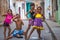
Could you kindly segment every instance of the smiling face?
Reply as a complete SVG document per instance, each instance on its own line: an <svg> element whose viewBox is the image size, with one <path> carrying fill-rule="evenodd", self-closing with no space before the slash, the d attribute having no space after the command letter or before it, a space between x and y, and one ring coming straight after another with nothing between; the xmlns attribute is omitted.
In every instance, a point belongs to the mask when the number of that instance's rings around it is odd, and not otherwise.
<svg viewBox="0 0 60 40"><path fill-rule="evenodd" d="M37 8L37 12L41 13L42 9L43 8L39 7Z"/></svg>
<svg viewBox="0 0 60 40"><path fill-rule="evenodd" d="M34 9L35 7L36 6L31 6L31 9Z"/></svg>
<svg viewBox="0 0 60 40"><path fill-rule="evenodd" d="M35 4L33 3L29 6L31 6L31 9L35 9Z"/></svg>
<svg viewBox="0 0 60 40"><path fill-rule="evenodd" d="M8 12L8 13L12 13L10 9Z"/></svg>
<svg viewBox="0 0 60 40"><path fill-rule="evenodd" d="M12 10L10 9L8 9L8 13L11 14L12 14Z"/></svg>

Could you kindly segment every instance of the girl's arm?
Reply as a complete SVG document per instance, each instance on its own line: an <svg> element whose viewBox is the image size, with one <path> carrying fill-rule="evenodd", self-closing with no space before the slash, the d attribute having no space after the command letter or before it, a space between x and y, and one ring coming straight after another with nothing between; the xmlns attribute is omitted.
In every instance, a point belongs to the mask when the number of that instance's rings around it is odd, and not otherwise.
<svg viewBox="0 0 60 40"><path fill-rule="evenodd" d="M2 16L6 16L8 14L6 13L4 14L2 14Z"/></svg>
<svg viewBox="0 0 60 40"><path fill-rule="evenodd" d="M15 15L12 19L14 22L17 17L18 16L16 16Z"/></svg>
<svg viewBox="0 0 60 40"><path fill-rule="evenodd" d="M30 10L26 13L26 17L28 14L29 13L33 11Z"/></svg>
<svg viewBox="0 0 60 40"><path fill-rule="evenodd" d="M42 18L44 22L45 20L45 18L43 14L42 13Z"/></svg>
<svg viewBox="0 0 60 40"><path fill-rule="evenodd" d="M27 16L29 12L30 13L30 11L28 11L28 12L26 12L25 16L28 18Z"/></svg>
<svg viewBox="0 0 60 40"><path fill-rule="evenodd" d="M22 25L24 25L23 21L21 19Z"/></svg>
<svg viewBox="0 0 60 40"><path fill-rule="evenodd" d="M33 16L37 15L36 14L35 12Z"/></svg>
<svg viewBox="0 0 60 40"><path fill-rule="evenodd" d="M34 12L35 12L33 16L35 16L37 14L37 10L35 8Z"/></svg>
<svg viewBox="0 0 60 40"><path fill-rule="evenodd" d="M10 32L10 35L13 33L16 28L14 30Z"/></svg>
<svg viewBox="0 0 60 40"><path fill-rule="evenodd" d="M27 16L29 14L26 12L25 16Z"/></svg>
<svg viewBox="0 0 60 40"><path fill-rule="evenodd" d="M45 19L44 14L42 14L44 21Z"/></svg>

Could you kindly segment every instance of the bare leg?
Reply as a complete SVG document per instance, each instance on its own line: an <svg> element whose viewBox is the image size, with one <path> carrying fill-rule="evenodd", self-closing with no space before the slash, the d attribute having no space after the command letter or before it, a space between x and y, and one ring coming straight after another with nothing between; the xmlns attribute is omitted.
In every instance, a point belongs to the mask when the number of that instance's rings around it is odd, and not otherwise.
<svg viewBox="0 0 60 40"><path fill-rule="evenodd" d="M14 36L11 36L13 35L9 36L5 39L8 40Z"/></svg>
<svg viewBox="0 0 60 40"><path fill-rule="evenodd" d="M26 37L27 39L27 35L29 30L31 26L32 25L28 25L28 27L25 33L25 40L27 40Z"/></svg>
<svg viewBox="0 0 60 40"><path fill-rule="evenodd" d="M40 40L40 37L41 31L37 29L38 36L39 40Z"/></svg>
<svg viewBox="0 0 60 40"><path fill-rule="evenodd" d="M4 27L4 40L6 40L6 27Z"/></svg>
<svg viewBox="0 0 60 40"><path fill-rule="evenodd" d="M15 36L19 38L21 36L19 34L15 34L17 35Z"/></svg>
<svg viewBox="0 0 60 40"><path fill-rule="evenodd" d="M25 40L27 40L26 33L24 31L23 34L25 36Z"/></svg>
<svg viewBox="0 0 60 40"><path fill-rule="evenodd" d="M8 34L8 36L10 36L10 32L11 32L10 26L8 26L8 31L9 29Z"/></svg>
<svg viewBox="0 0 60 40"><path fill-rule="evenodd" d="M35 29L33 27L29 35L28 36L27 40L29 40L30 37Z"/></svg>
<svg viewBox="0 0 60 40"><path fill-rule="evenodd" d="M28 25L28 27L26 31L26 35L27 34L31 26L32 25Z"/></svg>

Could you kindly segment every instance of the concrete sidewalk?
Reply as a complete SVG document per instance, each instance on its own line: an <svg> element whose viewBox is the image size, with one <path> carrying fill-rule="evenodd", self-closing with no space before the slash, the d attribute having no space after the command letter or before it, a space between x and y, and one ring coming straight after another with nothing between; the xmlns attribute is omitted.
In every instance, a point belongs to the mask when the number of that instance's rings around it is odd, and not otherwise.
<svg viewBox="0 0 60 40"><path fill-rule="evenodd" d="M50 20L45 20L45 21L48 26L48 27L51 31L53 37L55 37L54 40L60 40L60 24L57 23Z"/></svg>

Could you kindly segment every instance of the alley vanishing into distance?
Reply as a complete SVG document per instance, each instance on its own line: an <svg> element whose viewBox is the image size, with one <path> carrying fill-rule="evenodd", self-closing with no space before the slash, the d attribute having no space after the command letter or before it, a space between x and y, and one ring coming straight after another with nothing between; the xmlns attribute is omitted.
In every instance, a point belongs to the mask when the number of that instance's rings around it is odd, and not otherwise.
<svg viewBox="0 0 60 40"><path fill-rule="evenodd" d="M19 14L20 15L22 20L23 20L24 24L22 29L23 29L25 32L28 27L29 21L27 20L26 13L30 14L28 13L31 8L31 4L34 3L35 4L35 8L36 10L39 5L42 9L41 13L44 15L45 19L45 21L41 24L43 24L44 30L41 31L41 40L60 40L60 0L0 0L0 40L4 40L4 33L3 35L4 29L3 24L5 17L4 17L1 15L6 13L8 9L11 9L13 14L14 15ZM38 36L36 30L35 30L32 35L31 34L30 40L38 40ZM18 38L14 37L11 39L9 40L25 40L25 38L22 34L23 38ZM16 27L15 21L14 23L13 21L10 25L12 30ZM30 30L29 30L28 34L29 34L31 29L32 29L32 25ZM7 30L6 34L7 32L8 33L8 28ZM28 14L28 16L29 16L29 15ZM8 35L8 34L7 34L7 35Z"/></svg>

